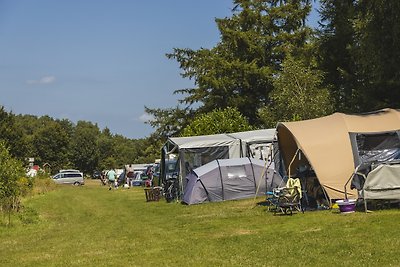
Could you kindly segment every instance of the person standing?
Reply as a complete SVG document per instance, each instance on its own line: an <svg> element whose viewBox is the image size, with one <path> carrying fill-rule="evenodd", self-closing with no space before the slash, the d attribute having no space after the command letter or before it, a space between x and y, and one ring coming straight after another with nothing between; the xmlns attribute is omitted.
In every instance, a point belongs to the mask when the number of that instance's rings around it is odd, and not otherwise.
<svg viewBox="0 0 400 267"><path fill-rule="evenodd" d="M148 166L146 170L146 176L148 177L145 183L146 187L152 187L153 185L153 166L151 165L152 166Z"/></svg>
<svg viewBox="0 0 400 267"><path fill-rule="evenodd" d="M132 164L127 165L129 166L125 166L125 177L126 183L128 186L129 189L131 185L131 181L134 177L134 170Z"/></svg>
<svg viewBox="0 0 400 267"><path fill-rule="evenodd" d="M112 169L107 172L107 176L109 185L109 190L113 189L112 188L112 184L113 185L115 189L116 187L115 188L116 176L116 171L115 173L114 169Z"/></svg>
<svg viewBox="0 0 400 267"><path fill-rule="evenodd" d="M101 176L100 177L102 185L107 185L106 171L105 173L104 169L102 172L101 170Z"/></svg>

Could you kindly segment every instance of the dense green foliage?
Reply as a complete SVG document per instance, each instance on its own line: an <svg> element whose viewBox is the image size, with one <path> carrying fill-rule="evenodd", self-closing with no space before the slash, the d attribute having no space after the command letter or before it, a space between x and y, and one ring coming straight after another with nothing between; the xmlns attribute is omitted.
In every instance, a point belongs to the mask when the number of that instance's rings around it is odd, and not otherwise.
<svg viewBox="0 0 400 267"><path fill-rule="evenodd" d="M170 121L172 125L180 125L184 127L197 115L213 111L216 108L234 107L246 118L253 127L261 127L261 121L256 110L269 104L270 100L269 95L274 88L273 84L274 76L280 72L282 62L289 51L296 55L309 57L310 47L307 42L312 30L304 24L311 7L309 1L278 1L274 0L262 1L236 0L232 18L215 19L222 39L215 48L209 49L202 48L198 50L175 48L172 53L167 54L168 58L177 60L182 70L182 76L193 80L196 86L195 88L190 88L174 91L185 95L181 102L186 108L167 109L164 113L159 109L147 109L146 111L154 116L154 121ZM175 122L173 118L175 110L185 111L187 116L182 116ZM174 127L175 132L169 134L179 134L182 128ZM197 108L192 108L193 104L197 104Z"/></svg>
<svg viewBox="0 0 400 267"><path fill-rule="evenodd" d="M29 143L24 136L22 127L18 127L14 116L10 113L5 110L3 106L0 106L0 139L3 140L10 150L11 154L21 159L26 156L27 152L29 149Z"/></svg>
<svg viewBox="0 0 400 267"><path fill-rule="evenodd" d="M333 109L330 95L328 89L322 87L322 72L308 67L302 62L289 56L282 64L282 71L274 78L274 88L270 95L271 103L268 107L262 108L259 111L260 117L264 120L264 124L272 128L280 121L294 121L310 119L323 116L329 114Z"/></svg>
<svg viewBox="0 0 400 267"><path fill-rule="evenodd" d="M322 0L321 5L321 25L318 39L319 47L318 56L321 70L325 72L325 83L332 88L332 94L335 99L334 104L337 110L351 112L363 112L388 107L398 108L400 104L400 67L398 63L400 59L400 21L399 17L400 7L400 1L380 0L375 1L355 0L336 1L332 0Z"/></svg>
<svg viewBox="0 0 400 267"><path fill-rule="evenodd" d="M348 112L356 111L353 109L359 101L358 93L356 92L357 82L355 75L355 63L352 57L352 50L354 31L351 19L355 13L355 8L353 4L354 0L340 1L325 0L321 2L321 24L318 35L318 64L319 69L325 72L324 83L332 88L332 96L334 99L333 103L336 110Z"/></svg>
<svg viewBox="0 0 400 267"><path fill-rule="evenodd" d="M178 107L169 109L145 109L155 118L148 123L156 127L156 133L164 137L168 135L180 135L183 130L194 118L218 108L234 107L249 121L252 127L273 127L277 121L295 120L313 118L329 114L335 111L353 113L370 111L387 107L400 108L400 61L400 21L398 15L400 11L400 2L387 0L370 1L362 0L321 0L319 28L312 30L304 23L311 10L311 1L265 0L233 0L232 17L215 19L220 35L220 42L211 49L202 48L195 50L188 48L174 48L172 53L167 54L168 58L176 60L180 65L182 77L194 80L194 88L179 89L174 92L183 94ZM300 90L288 73L288 67L284 65L290 56L301 70L297 77L302 76L302 87L308 98L295 99Z"/></svg>
<svg viewBox="0 0 400 267"><path fill-rule="evenodd" d="M24 195L28 189L29 185L28 180L24 178L24 171L22 163L16 159L11 156L8 149L5 144L4 141L0 141L0 213L8 213L8 225L10 222L10 216L12 211L19 209L20 205L20 197Z"/></svg>
<svg viewBox="0 0 400 267"><path fill-rule="evenodd" d="M234 108L227 108L223 110L217 109L208 113L201 115L193 120L182 132L182 136L194 136L214 134L227 133L246 131L252 130L252 129L248 122L238 110Z"/></svg>
<svg viewBox="0 0 400 267"><path fill-rule="evenodd" d="M37 117L30 115L15 115L10 112L6 112L2 106L0 112L0 140L4 141L10 149L10 155L18 159L23 162L26 167L28 165L27 158L35 158L35 164L40 166L47 165L53 174L61 169L72 168L79 169L90 176L96 170L100 170L112 168L123 168L124 164L135 163L152 163L159 155L160 141L155 141L151 138L143 139L129 139L120 135L112 135L107 127L101 131L96 124L85 121L78 121L76 125L67 119L54 119L48 116Z"/></svg>
<svg viewBox="0 0 400 267"><path fill-rule="evenodd" d="M398 266L398 253L396 248L400 245L398 229L399 210L383 210L370 213L359 212L345 215L330 211L305 212L291 216L275 216L263 206L254 206L253 200L230 201L189 206L162 201L146 203L142 188L109 191L97 182L82 187L61 186L56 190L41 196L28 199L24 203L25 208L19 216L22 220L12 219L13 226L6 231L0 223L0 257L2 266L196 266L392 266Z"/></svg>

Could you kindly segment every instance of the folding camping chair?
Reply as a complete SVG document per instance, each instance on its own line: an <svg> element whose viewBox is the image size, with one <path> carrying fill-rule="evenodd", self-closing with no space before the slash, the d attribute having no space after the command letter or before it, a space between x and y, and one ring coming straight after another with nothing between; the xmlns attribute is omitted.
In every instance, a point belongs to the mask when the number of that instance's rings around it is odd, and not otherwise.
<svg viewBox="0 0 400 267"><path fill-rule="evenodd" d="M276 196L275 205L274 216L278 212L282 212L283 214L292 215L293 211L300 211L304 213L301 205L302 191L300 180L299 178L289 178L287 182L286 187L282 188L278 188L274 190L274 195Z"/></svg>

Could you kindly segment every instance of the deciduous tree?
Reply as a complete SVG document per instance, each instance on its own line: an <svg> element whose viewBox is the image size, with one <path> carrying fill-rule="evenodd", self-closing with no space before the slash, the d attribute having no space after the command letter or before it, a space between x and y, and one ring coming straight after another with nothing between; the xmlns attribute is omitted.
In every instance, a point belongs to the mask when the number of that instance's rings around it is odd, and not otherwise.
<svg viewBox="0 0 400 267"><path fill-rule="evenodd" d="M90 122L84 121L78 121L71 142L71 159L74 165L80 170L85 173L91 173L97 168L99 160L99 155L98 140L100 133L98 126Z"/></svg>
<svg viewBox="0 0 400 267"><path fill-rule="evenodd" d="M182 136L192 136L205 135L236 132L247 131L252 129L247 120L236 108L229 108L224 109L217 109L208 113L200 115L191 122L182 132Z"/></svg>
<svg viewBox="0 0 400 267"><path fill-rule="evenodd" d="M282 121L293 121L310 119L330 114L333 110L331 98L328 90L321 85L323 77L321 71L306 67L304 63L289 56L284 62L282 71L275 77L274 84L274 89L271 94L272 103L270 106L260 110L260 115L262 116L267 127L275 127L277 122Z"/></svg>

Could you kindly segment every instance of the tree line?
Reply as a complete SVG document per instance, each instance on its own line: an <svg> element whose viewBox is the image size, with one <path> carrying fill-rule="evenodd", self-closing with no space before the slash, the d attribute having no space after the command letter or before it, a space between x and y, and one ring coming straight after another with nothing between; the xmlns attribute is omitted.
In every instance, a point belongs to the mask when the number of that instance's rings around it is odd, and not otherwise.
<svg viewBox="0 0 400 267"><path fill-rule="evenodd" d="M75 124L67 119L55 119L48 116L16 115L11 112L7 112L4 107L0 107L0 138L9 150L10 155L23 162L27 165L27 158L34 158L36 164L40 166L48 166L52 174L62 169L75 168L80 170L86 174L91 174L96 170L101 170L113 168L122 168L125 164L134 163L152 163L158 157L160 144L151 138L141 139L130 139L118 134L112 134L108 128L100 130L96 123L85 121L79 121Z"/></svg>

